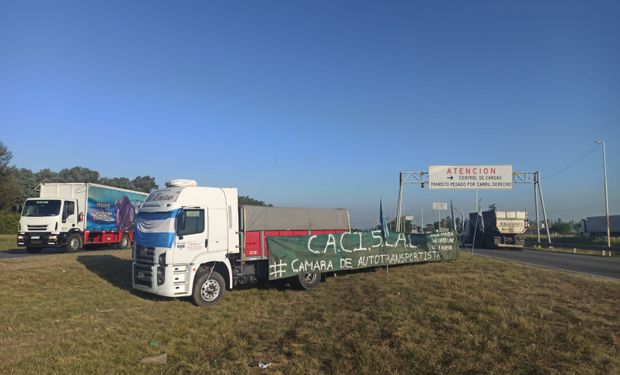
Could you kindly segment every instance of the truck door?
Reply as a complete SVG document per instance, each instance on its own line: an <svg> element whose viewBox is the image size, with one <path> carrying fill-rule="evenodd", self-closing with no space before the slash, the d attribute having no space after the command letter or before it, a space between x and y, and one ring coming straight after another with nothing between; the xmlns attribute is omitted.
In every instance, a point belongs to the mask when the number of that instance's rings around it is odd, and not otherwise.
<svg viewBox="0 0 620 375"><path fill-rule="evenodd" d="M76 227L77 221L76 206L75 201L65 201L64 204L62 215L61 225L60 228L62 232L66 232L71 229Z"/></svg>
<svg viewBox="0 0 620 375"><path fill-rule="evenodd" d="M186 249L187 250L205 250L208 246L208 239L206 229L205 231L206 224L205 209L184 208L181 216L177 220L177 247Z"/></svg>
<svg viewBox="0 0 620 375"><path fill-rule="evenodd" d="M209 246L209 251L228 251L228 225L227 210L222 208L208 208L208 218L209 224L208 228Z"/></svg>

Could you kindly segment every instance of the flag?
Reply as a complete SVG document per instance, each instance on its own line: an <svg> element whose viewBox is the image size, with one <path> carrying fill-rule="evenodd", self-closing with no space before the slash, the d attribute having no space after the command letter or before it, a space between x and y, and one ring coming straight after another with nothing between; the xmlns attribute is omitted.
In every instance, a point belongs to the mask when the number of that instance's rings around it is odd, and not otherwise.
<svg viewBox="0 0 620 375"><path fill-rule="evenodd" d="M381 234L383 239L385 240L389 237L389 232L385 218L383 214L382 201L380 198L380 218Z"/></svg>

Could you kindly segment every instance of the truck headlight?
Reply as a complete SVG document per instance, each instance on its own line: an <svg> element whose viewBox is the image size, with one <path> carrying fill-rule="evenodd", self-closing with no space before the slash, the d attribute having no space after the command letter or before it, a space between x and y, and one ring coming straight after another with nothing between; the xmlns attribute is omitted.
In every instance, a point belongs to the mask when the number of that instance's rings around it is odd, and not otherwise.
<svg viewBox="0 0 620 375"><path fill-rule="evenodd" d="M165 273L164 268L165 270L166 257L166 253L161 253L163 254L160 254L158 259L159 263L159 265L156 270L157 284L159 285L163 285L165 281Z"/></svg>

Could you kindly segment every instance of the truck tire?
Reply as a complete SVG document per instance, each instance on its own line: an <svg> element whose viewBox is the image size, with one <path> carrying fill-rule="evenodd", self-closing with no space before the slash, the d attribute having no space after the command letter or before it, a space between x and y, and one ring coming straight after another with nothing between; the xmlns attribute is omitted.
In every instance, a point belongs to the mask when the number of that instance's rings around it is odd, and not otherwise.
<svg viewBox="0 0 620 375"><path fill-rule="evenodd" d="M318 273L303 273L298 275L295 279L295 281L298 287L303 290L307 290L315 288L320 284L321 279L321 275Z"/></svg>
<svg viewBox="0 0 620 375"><path fill-rule="evenodd" d="M41 253L42 249L43 248L37 247L27 247L26 249L28 253L32 254L36 254Z"/></svg>
<svg viewBox="0 0 620 375"><path fill-rule="evenodd" d="M192 299L194 304L201 307L212 307L218 304L221 299L222 299L226 289L226 284L224 279L221 274L214 270L212 272L208 269L198 273L195 278L192 295Z"/></svg>
<svg viewBox="0 0 620 375"><path fill-rule="evenodd" d="M131 242L127 233L124 233L122 237L120 242L117 246L121 249L126 249L130 247L131 246Z"/></svg>
<svg viewBox="0 0 620 375"><path fill-rule="evenodd" d="M66 251L71 253L76 252L82 248L82 239L80 235L76 233L74 233L69 235L67 239L67 243L65 247Z"/></svg>

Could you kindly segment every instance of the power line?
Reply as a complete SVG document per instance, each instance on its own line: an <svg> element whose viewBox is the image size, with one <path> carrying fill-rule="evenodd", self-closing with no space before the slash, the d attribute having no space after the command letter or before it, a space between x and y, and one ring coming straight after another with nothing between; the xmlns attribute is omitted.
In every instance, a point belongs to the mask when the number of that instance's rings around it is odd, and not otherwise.
<svg viewBox="0 0 620 375"><path fill-rule="evenodd" d="M590 154L596 149L598 148L598 145L595 145L583 155L571 163L564 167L552 173L547 175L543 178L541 178L541 180L545 180L550 178L556 175L561 173L570 168L582 160Z"/></svg>

